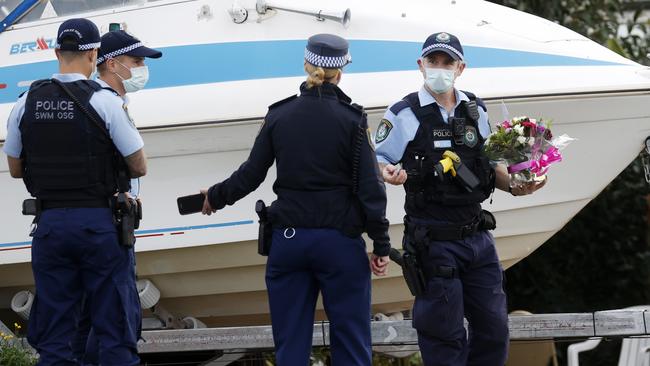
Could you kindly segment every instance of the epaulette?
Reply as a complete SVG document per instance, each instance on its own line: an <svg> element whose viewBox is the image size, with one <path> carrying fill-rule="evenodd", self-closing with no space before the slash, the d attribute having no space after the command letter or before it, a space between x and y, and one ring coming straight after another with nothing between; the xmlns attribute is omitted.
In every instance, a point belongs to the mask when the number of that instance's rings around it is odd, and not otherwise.
<svg viewBox="0 0 650 366"><path fill-rule="evenodd" d="M485 104L482 99L478 97L474 94L470 92L461 90L470 100L471 101L475 101L478 106L482 108L485 112L487 112L487 108Z"/></svg>
<svg viewBox="0 0 650 366"><path fill-rule="evenodd" d="M341 100L339 100L339 103L345 106L356 114L362 115L361 114L365 113L364 107L360 105L355 103L351 103Z"/></svg>
<svg viewBox="0 0 650 366"><path fill-rule="evenodd" d="M351 106L356 109L360 111L364 111L364 107L362 105L355 103L350 103L350 107Z"/></svg>
<svg viewBox="0 0 650 366"><path fill-rule="evenodd" d="M298 95L293 95L289 97L279 101L272 104L267 108L272 109L288 102L298 97L296 96Z"/></svg>
<svg viewBox="0 0 650 366"><path fill-rule="evenodd" d="M393 105L391 106L389 110L395 115L397 115L403 110L409 107L410 107L407 101L406 101L402 99Z"/></svg>

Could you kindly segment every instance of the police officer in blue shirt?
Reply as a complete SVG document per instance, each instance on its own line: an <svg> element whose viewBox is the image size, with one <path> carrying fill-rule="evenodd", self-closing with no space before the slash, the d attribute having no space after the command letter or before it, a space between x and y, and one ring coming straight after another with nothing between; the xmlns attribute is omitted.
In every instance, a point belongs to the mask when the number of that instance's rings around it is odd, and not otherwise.
<svg viewBox="0 0 650 366"><path fill-rule="evenodd" d="M508 321L502 274L492 235L486 230L494 229L494 218L489 212L481 210L480 203L491 195L495 187L519 195L529 194L542 187L544 183L510 187L509 176L503 167L493 168L481 148L490 131L486 106L474 94L454 89L454 81L465 69L464 49L456 36L443 32L430 35L424 43L418 64L425 82L420 91L411 94L389 107L377 129L375 137L377 158L385 181L397 185L403 184L406 190L404 248L415 255L420 263L426 282L424 294L416 296L413 308L413 326L417 329L419 345L425 365L458 365L503 366L506 360L508 344ZM455 176L440 169L439 162L449 156L449 152L457 155L469 170ZM463 316L469 321L469 335L464 331ZM468 174L474 178L472 185L463 180Z"/></svg>
<svg viewBox="0 0 650 366"><path fill-rule="evenodd" d="M291 97L271 105L247 161L226 180L211 187L204 204L204 214L234 203L258 187L275 160L277 168L277 179L273 186L278 198L270 207L268 216L274 228L266 275L277 363L281 365L308 365L312 343L314 313L318 292L322 293L324 307L331 324L332 365L371 365L370 302L370 271L380 276L386 273L389 249L388 222L385 217L386 194L369 138L365 113L361 107L353 104L338 86L344 66L351 61L347 41L335 35L319 34L309 38L305 53L304 67L309 76L300 88L300 95ZM375 244L369 267L365 244L360 235L365 230Z"/></svg>
<svg viewBox="0 0 650 366"><path fill-rule="evenodd" d="M60 72L49 79L34 82L27 93L20 97L9 116L7 136L4 147L11 176L23 179L29 192L38 200L39 211L32 234L32 266L36 288L36 298L30 315L28 341L40 354L39 365L76 365L71 346L84 293L89 303L93 325L100 343L100 363L106 365L138 365L137 346L137 328L141 319L135 280L133 251L120 245L109 202L118 190L119 175L137 177L147 174L142 139L122 107L122 99L89 79L95 68L100 39L97 27L88 19L70 19L61 24L58 30L56 52Z"/></svg>
<svg viewBox="0 0 650 366"><path fill-rule="evenodd" d="M127 93L136 92L144 88L149 78L148 68L145 64L145 58L152 58L156 59L162 57L162 52L146 47L140 40L123 30L116 30L104 34L101 38L101 46L98 52L97 65L98 77L95 81L103 88L113 92L121 97L123 101L123 108L130 117L128 112L129 98ZM91 330L91 317L89 304L84 302L81 318L79 322L77 334L72 344L76 359L83 360L83 365L94 365L99 363L99 346L96 336ZM140 189L140 182L138 178L131 180L131 196L139 199Z"/></svg>

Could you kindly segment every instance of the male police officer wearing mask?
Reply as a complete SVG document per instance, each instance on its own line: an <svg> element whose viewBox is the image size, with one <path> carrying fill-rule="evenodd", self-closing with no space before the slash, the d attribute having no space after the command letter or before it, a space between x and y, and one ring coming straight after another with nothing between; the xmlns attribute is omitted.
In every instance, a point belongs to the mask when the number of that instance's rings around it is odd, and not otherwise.
<svg viewBox="0 0 650 366"><path fill-rule="evenodd" d="M138 91L144 88L149 78L148 68L145 64L145 58L158 58L162 57L162 52L147 47L138 39L122 30L116 30L104 34L101 38L101 46L98 53L97 64L97 70L100 76L95 80L100 86L120 96L123 100L123 109L128 112L129 99L126 94ZM91 329L91 317L89 304L85 301L77 333L73 342L73 348L76 358L83 361L83 365L94 365L99 363L99 345L95 334ZM140 191L139 179L131 179L131 197L138 198Z"/></svg>
<svg viewBox="0 0 650 366"><path fill-rule="evenodd" d="M494 187L519 195L529 194L542 187L544 183L511 187L506 169L499 166L494 170L482 152L482 146L490 131L486 107L478 97L454 88L454 80L463 73L465 63L462 46L455 36L442 32L431 35L424 43L418 65L424 77L424 85L419 92L410 94L390 107L378 127L375 138L377 158L385 181L395 185L404 184L406 192L404 248L415 254L423 269L426 284L423 294L416 296L413 311L413 324L417 331L420 348L425 365L460 365L503 366L506 360L508 343L508 321L501 269L492 236L486 229L493 229L491 214L482 212L480 203L492 194ZM469 171L457 172L455 177L441 169L440 161L455 153ZM469 323L469 338L463 324L464 315ZM401 162L403 169L396 167Z"/></svg>
<svg viewBox="0 0 650 366"><path fill-rule="evenodd" d="M370 302L370 272L366 248L360 233L366 229L374 244L370 266L376 275L385 275L390 247L388 232L388 222L385 217L386 194L367 132L367 122L362 108L351 104L350 99L337 86L341 78L342 68L351 61L347 41L335 35L319 34L309 38L305 53L304 67L309 76L300 88L300 95L291 97L271 105L247 161L231 177L209 189L203 211L206 215L233 203L259 187L275 159L277 166L277 179L273 186L278 198L269 209L269 218L274 228L267 267L266 276L277 361L279 365L308 365L311 348L315 305L320 290L331 327L332 365L371 365Z"/></svg>
<svg viewBox="0 0 650 366"><path fill-rule="evenodd" d="M36 288L36 297L30 316L28 341L40 354L39 365L77 365L71 347L82 298L87 296L94 328L101 346L99 362L104 365L138 365L137 346L137 329L140 311L135 281L133 251L119 243L109 202L118 190L118 175L136 177L142 176L147 172L142 139L123 109L121 99L95 82L87 80L95 68L100 39L98 28L88 19L69 19L58 28L56 51L60 72L51 79L35 81L28 92L20 97L9 116L7 137L4 147L12 177L23 178L29 192L38 200L40 208L32 235L32 266Z"/></svg>

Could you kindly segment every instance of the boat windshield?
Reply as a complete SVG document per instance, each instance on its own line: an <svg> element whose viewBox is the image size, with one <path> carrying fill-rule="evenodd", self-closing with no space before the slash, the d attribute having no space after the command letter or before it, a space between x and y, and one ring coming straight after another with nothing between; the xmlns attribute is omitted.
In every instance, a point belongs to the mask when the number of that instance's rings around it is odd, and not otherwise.
<svg viewBox="0 0 650 366"><path fill-rule="evenodd" d="M157 0L43 0L16 23L25 23L38 20L78 14L104 9L115 8L132 5L138 5ZM4 19L14 9L24 1L22 0L0 0L0 19Z"/></svg>

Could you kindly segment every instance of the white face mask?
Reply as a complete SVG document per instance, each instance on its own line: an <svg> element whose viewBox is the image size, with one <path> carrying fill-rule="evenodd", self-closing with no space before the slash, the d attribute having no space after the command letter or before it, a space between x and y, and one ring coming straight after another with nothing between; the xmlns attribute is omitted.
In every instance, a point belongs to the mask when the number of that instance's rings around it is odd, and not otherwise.
<svg viewBox="0 0 650 366"><path fill-rule="evenodd" d="M426 76L425 81L426 84L430 90L437 94L442 94L448 91L453 87L455 78L455 71L446 69L436 68L425 68L425 72Z"/></svg>
<svg viewBox="0 0 650 366"><path fill-rule="evenodd" d="M149 77L148 66L143 66L130 68L130 69L118 61L114 60L119 64L124 67L130 70L131 74L131 78L127 79L122 78L119 74L116 73L122 80L123 85L127 93L134 92L141 90L145 87Z"/></svg>

